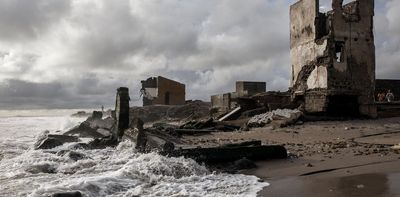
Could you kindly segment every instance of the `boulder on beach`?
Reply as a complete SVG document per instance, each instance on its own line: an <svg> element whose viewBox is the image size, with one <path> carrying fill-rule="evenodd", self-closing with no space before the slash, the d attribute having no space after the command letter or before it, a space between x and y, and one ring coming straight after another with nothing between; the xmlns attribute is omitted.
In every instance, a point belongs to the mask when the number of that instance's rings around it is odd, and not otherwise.
<svg viewBox="0 0 400 197"><path fill-rule="evenodd" d="M64 143L77 142L79 141L79 138L74 136L58 135L50 135L48 131L45 131L42 135L38 137L37 141L34 145L34 149L48 149L55 148L55 147L63 145Z"/></svg>

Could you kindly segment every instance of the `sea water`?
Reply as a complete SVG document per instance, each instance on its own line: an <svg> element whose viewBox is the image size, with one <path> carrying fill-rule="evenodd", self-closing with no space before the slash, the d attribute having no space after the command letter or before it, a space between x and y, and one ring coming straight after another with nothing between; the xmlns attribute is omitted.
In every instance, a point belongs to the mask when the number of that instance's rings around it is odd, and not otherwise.
<svg viewBox="0 0 400 197"><path fill-rule="evenodd" d="M24 114L23 116L7 116L3 114L0 118L0 196L48 196L54 193L60 192L79 191L86 196L199 196L256 196L257 192L269 184L264 182L259 182L258 177L238 174L228 174L211 172L205 166L190 159L180 158L170 158L162 156L156 153L142 154L135 151L134 146L131 142L122 142L115 148L110 148L95 150L73 149L75 143L70 143L48 150L32 150L36 139L43 131L48 130L52 133L62 133L85 119L57 114L53 116L48 114L37 116ZM76 161L67 154L56 154L65 151L72 151L84 157Z"/></svg>

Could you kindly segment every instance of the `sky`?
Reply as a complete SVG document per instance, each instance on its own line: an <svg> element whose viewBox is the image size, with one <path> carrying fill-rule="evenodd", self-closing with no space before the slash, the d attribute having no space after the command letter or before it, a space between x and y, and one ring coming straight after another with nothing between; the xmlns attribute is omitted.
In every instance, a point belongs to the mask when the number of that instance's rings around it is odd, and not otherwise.
<svg viewBox="0 0 400 197"><path fill-rule="evenodd" d="M289 42L289 6L296 0L107 0L0 0L0 109L96 108L102 105L110 108L114 104L116 89L122 86L130 88L131 105L141 105L140 97L140 81L152 76L164 76L185 83L187 99L196 99L209 100L210 95L233 91L235 80L267 81L267 89L286 91L289 85L290 73ZM376 0L375 17L375 40L377 60L377 78L400 78L400 0ZM321 10L329 10L330 0L321 0Z"/></svg>

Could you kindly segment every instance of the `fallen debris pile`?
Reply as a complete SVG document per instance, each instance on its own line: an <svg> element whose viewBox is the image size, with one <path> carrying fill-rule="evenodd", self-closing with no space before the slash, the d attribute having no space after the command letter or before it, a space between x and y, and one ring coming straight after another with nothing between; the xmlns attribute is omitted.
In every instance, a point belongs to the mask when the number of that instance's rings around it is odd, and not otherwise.
<svg viewBox="0 0 400 197"><path fill-rule="evenodd" d="M218 163L233 162L244 158L252 160L278 159L287 157L287 152L284 146L278 145L263 145L261 141L247 141L240 143L220 143L216 145L204 144L197 146L184 138L185 135L202 135L217 132L235 131L240 130L244 122L240 124L241 120L233 121L217 121L209 117L209 104L199 101L191 102L183 106L149 106L145 108L139 108L135 109L129 108L129 97L127 88L119 88L117 92L117 97L116 108L113 117L115 118L108 117L104 119L102 112L93 112L92 116L74 128L66 132L62 135L50 135L46 133L39 139L36 145L36 149L50 149L68 142L77 142L75 145L85 149L92 149L105 148L111 146L115 146L121 141L126 139L135 142L137 151L144 153L155 151L165 156L178 157L182 156L190 158L200 162L213 163ZM282 113L274 112L274 117L279 114L283 117L293 118L294 111L285 111L288 115ZM92 138L94 139L87 143L81 143L79 137ZM150 127L145 127L145 122L149 126L149 122L156 122ZM180 125L173 121L186 122ZM162 121L174 122L174 124L168 124ZM141 117L144 117L146 121L142 121ZM76 155L76 159L79 159L80 155Z"/></svg>
<svg viewBox="0 0 400 197"><path fill-rule="evenodd" d="M261 141L253 141L236 144L224 144L214 147L194 147L190 144L185 143L180 137L184 133L176 133L180 130L160 130L152 128L143 129L143 122L139 119L134 119L129 129L125 130L124 137L133 141L136 143L136 149L144 153L155 151L163 155L175 157L184 156L200 162L214 163L235 161L244 158L253 160L276 159L287 158L287 151L283 146L277 145L262 145Z"/></svg>
<svg viewBox="0 0 400 197"><path fill-rule="evenodd" d="M277 109L277 110L254 116L248 122L248 126L253 127L262 127L274 121L279 121L279 124L281 127L296 123L298 119L302 116L302 112L296 109L293 110L289 109Z"/></svg>

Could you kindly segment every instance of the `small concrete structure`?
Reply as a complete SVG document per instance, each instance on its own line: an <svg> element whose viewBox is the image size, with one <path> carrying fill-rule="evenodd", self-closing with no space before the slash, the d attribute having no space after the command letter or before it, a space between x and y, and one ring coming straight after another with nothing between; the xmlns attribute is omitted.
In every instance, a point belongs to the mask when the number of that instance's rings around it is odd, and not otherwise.
<svg viewBox="0 0 400 197"><path fill-rule="evenodd" d="M153 77L146 79L148 80L141 81L142 86L141 93L143 96L143 106L156 105L185 105L185 85L181 83L159 76L157 77Z"/></svg>
<svg viewBox="0 0 400 197"><path fill-rule="evenodd" d="M237 81L236 84L236 92L220 94L211 96L211 102L212 108L216 109L221 113L225 113L237 107L237 104L236 99L240 97L247 97L252 96L258 93L261 93L266 92L266 82L259 82L241 81Z"/></svg>
<svg viewBox="0 0 400 197"><path fill-rule="evenodd" d="M236 92L238 95L249 96L259 93L266 92L266 83L264 82L257 82L241 81L237 81L236 84Z"/></svg>
<svg viewBox="0 0 400 197"><path fill-rule="evenodd" d="M365 115L376 118L376 107L374 103L375 77L375 51L373 30L374 0L356 0L343 6L343 0L332 0L332 10L325 13L319 12L319 0L300 0L290 7L290 49L292 65L292 77L291 82L292 100L297 101L303 101L306 113L323 113L343 115L345 113Z"/></svg>
<svg viewBox="0 0 400 197"><path fill-rule="evenodd" d="M125 130L129 128L129 103L130 99L129 94L129 89L125 87L121 87L117 89L116 102L115 106L116 122L116 128L115 126L116 132L114 138L121 140Z"/></svg>

